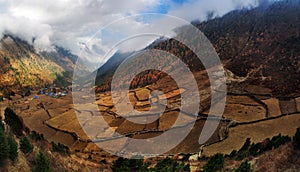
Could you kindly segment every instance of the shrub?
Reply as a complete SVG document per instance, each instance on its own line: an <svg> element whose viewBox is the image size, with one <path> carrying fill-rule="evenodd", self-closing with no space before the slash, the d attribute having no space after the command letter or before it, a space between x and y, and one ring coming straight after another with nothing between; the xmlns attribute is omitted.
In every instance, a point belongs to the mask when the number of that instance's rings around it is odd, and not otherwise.
<svg viewBox="0 0 300 172"><path fill-rule="evenodd" d="M153 168L149 170L152 172L162 172L160 171L167 172L189 172L190 170L190 169L189 165L185 165L184 163L179 163L175 160L170 158L165 158L167 159L163 159L163 160L158 162L156 166Z"/></svg>
<svg viewBox="0 0 300 172"><path fill-rule="evenodd" d="M128 159L120 157L114 162L111 168L113 172L145 172L149 171L148 168L149 164L148 163L144 163L142 159Z"/></svg>
<svg viewBox="0 0 300 172"><path fill-rule="evenodd" d="M260 154L260 150L262 149L262 143L258 143L256 144L252 143L249 149L249 154L256 157L257 156Z"/></svg>
<svg viewBox="0 0 300 172"><path fill-rule="evenodd" d="M148 168L150 164L148 163L144 163L142 159L127 159L120 157L122 158L118 158L113 164L111 168L113 172L189 172L190 170L189 165L185 165L184 163L178 163L176 160L168 158L162 160L156 163L158 164L153 168L149 169Z"/></svg>
<svg viewBox="0 0 300 172"><path fill-rule="evenodd" d="M274 148L278 148L278 147L291 141L291 138L288 136L283 136L280 134L276 136L275 136L270 140L269 138L264 141L266 143L259 143L255 144L253 143L251 144L250 138L247 138L246 142L244 144L238 152L234 151L228 156L232 159L234 158L237 160L242 160L246 157L251 156L257 156L266 151L272 150Z"/></svg>
<svg viewBox="0 0 300 172"><path fill-rule="evenodd" d="M9 151L9 149L5 135L3 130L0 130L0 167L3 166L4 161L7 159Z"/></svg>
<svg viewBox="0 0 300 172"><path fill-rule="evenodd" d="M204 171L207 172L213 172L218 171L222 169L224 165L224 156L221 154L217 154L213 156L213 158L212 156L208 162L204 167Z"/></svg>
<svg viewBox="0 0 300 172"><path fill-rule="evenodd" d="M18 156L18 143L17 143L12 135L9 135L7 139L7 141L9 149L9 158L13 161L15 161Z"/></svg>
<svg viewBox="0 0 300 172"><path fill-rule="evenodd" d="M58 152L62 154L70 154L69 148L66 146L60 143L56 144L53 142L51 142L52 148L52 149L54 152Z"/></svg>
<svg viewBox="0 0 300 172"><path fill-rule="evenodd" d="M26 154L27 153L29 153L33 151L33 145L31 144L29 139L25 136L23 136L20 141L20 148L22 152Z"/></svg>
<svg viewBox="0 0 300 172"><path fill-rule="evenodd" d="M238 151L234 150L230 153L229 157L230 159L234 159L236 157L237 153L237 152Z"/></svg>
<svg viewBox="0 0 300 172"><path fill-rule="evenodd" d="M34 131L33 130L30 134L30 138L33 140L37 141L42 140L42 136L36 132Z"/></svg>
<svg viewBox="0 0 300 172"><path fill-rule="evenodd" d="M265 141L266 144L264 145L260 152L262 153L266 151L272 150L273 146L271 141L268 137Z"/></svg>
<svg viewBox="0 0 300 172"><path fill-rule="evenodd" d="M273 137L272 138L271 140L269 139L266 140L268 141L266 146L261 149L261 152L272 150L273 148L277 148L282 145L286 143L291 141L291 138L288 136L281 136L281 134L278 135Z"/></svg>
<svg viewBox="0 0 300 172"><path fill-rule="evenodd" d="M278 135L273 137L271 141L272 145L274 148L278 148L279 146L291 141L291 138L288 136L281 136L281 134Z"/></svg>
<svg viewBox="0 0 300 172"><path fill-rule="evenodd" d="M34 172L48 172L52 171L50 169L50 162L47 156L41 152L40 151L36 157L35 161L35 165Z"/></svg>
<svg viewBox="0 0 300 172"><path fill-rule="evenodd" d="M252 172L253 171L251 167L251 164L247 161L244 162L243 161L237 169L235 169L235 172Z"/></svg>
<svg viewBox="0 0 300 172"><path fill-rule="evenodd" d="M238 151L241 152L248 150L248 149L250 146L251 142L250 138L247 138L244 144L240 150Z"/></svg>
<svg viewBox="0 0 300 172"><path fill-rule="evenodd" d="M240 153L239 151L236 157L236 160L240 161L247 157L249 155L248 152L249 151L241 151Z"/></svg>

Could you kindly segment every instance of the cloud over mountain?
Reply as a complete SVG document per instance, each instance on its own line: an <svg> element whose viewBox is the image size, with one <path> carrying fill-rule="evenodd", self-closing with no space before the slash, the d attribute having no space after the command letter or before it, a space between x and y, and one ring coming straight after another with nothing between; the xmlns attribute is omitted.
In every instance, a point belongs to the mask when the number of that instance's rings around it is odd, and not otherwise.
<svg viewBox="0 0 300 172"><path fill-rule="evenodd" d="M89 57L84 57L91 61L95 60L103 63L106 59L97 58L111 50L110 39L121 39L139 31L148 32L158 32L172 29L177 24L160 24L158 29L151 27L151 23L164 22L164 17L157 18L157 21L135 20L128 18L126 22L122 22L122 26L113 28L118 33L111 37L99 32L98 36L91 40L94 35L98 31L104 26L112 22L121 18L137 14L152 12L162 13L176 16L190 21L196 19L205 20L208 13L213 12L213 16L221 16L230 11L236 9L245 8L258 5L258 1L248 0L184 0L179 2L174 0L141 0L137 1L127 0L63 0L46 1L40 0L26 0L28 1L14 0L8 1L0 0L0 35L11 34L21 38L33 45L39 50L53 50L52 45L58 45L70 50L75 54L80 55L82 50L89 51ZM149 37L149 39L137 39L132 43L123 47L123 51L131 51L141 48L157 37ZM90 40L88 44L85 43Z"/></svg>

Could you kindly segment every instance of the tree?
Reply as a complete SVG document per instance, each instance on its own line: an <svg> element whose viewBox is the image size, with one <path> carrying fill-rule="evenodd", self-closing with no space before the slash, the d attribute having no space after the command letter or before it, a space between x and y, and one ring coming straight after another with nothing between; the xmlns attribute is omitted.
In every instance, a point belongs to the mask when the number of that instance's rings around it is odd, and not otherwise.
<svg viewBox="0 0 300 172"><path fill-rule="evenodd" d="M36 157L35 161L35 165L34 172L48 172L52 171L50 169L50 162L48 158L44 153L41 152L40 151Z"/></svg>
<svg viewBox="0 0 300 172"><path fill-rule="evenodd" d="M23 136L20 141L20 148L23 153L25 153L25 154L33 151L33 145L31 144L29 139L25 136Z"/></svg>
<svg viewBox="0 0 300 172"><path fill-rule="evenodd" d="M297 130L293 138L293 144L295 149L300 150L300 128L297 128Z"/></svg>
<svg viewBox="0 0 300 172"><path fill-rule="evenodd" d="M262 143L256 143L258 144L252 143L249 149L249 154L256 157L257 156L260 154L260 151L262 147Z"/></svg>
<svg viewBox="0 0 300 172"><path fill-rule="evenodd" d="M3 130L4 132L4 124L2 122L2 118L0 114L0 130Z"/></svg>
<svg viewBox="0 0 300 172"><path fill-rule="evenodd" d="M251 143L251 142L250 138L247 138L244 144L240 150L238 151L240 152L245 151L250 147Z"/></svg>
<svg viewBox="0 0 300 172"><path fill-rule="evenodd" d="M60 154L64 154L69 155L70 153L70 151L68 147L60 143L57 144L53 142L51 142L52 147L52 151L62 153Z"/></svg>
<svg viewBox="0 0 300 172"><path fill-rule="evenodd" d="M37 141L42 140L42 135L36 132L37 131L32 131L31 134L30 131L27 132L26 130L25 128L25 132L28 133L29 133L30 133L30 136L31 139Z"/></svg>
<svg viewBox="0 0 300 172"><path fill-rule="evenodd" d="M222 169L224 165L224 156L221 154L217 154L213 156L213 158L212 156L208 162L204 167L204 171L207 172L213 172L218 171Z"/></svg>
<svg viewBox="0 0 300 172"><path fill-rule="evenodd" d="M5 135L4 131L0 129L0 166L3 166L4 161L7 159L8 155L9 149Z"/></svg>
<svg viewBox="0 0 300 172"><path fill-rule="evenodd" d="M251 165L248 161L244 161L244 163L243 161L237 169L235 169L235 172L252 172L253 171L251 167Z"/></svg>
<svg viewBox="0 0 300 172"><path fill-rule="evenodd" d="M5 120L6 124L8 124L11 128L12 132L17 136L21 136L23 135L22 130L23 132L23 123L13 110L9 108L6 108L5 111L4 116L5 114Z"/></svg>
<svg viewBox="0 0 300 172"><path fill-rule="evenodd" d="M231 159L235 158L237 154L237 152L238 151L234 150L230 153L229 158Z"/></svg>
<svg viewBox="0 0 300 172"><path fill-rule="evenodd" d="M114 162L111 168L113 172L147 172L149 164L148 163L144 163L142 159L128 159L120 157Z"/></svg>
<svg viewBox="0 0 300 172"><path fill-rule="evenodd" d="M238 160L242 160L243 159L249 155L248 148L250 147L251 143L251 142L250 138L247 138L244 144L241 148L237 153L236 159Z"/></svg>
<svg viewBox="0 0 300 172"><path fill-rule="evenodd" d="M163 160L159 161L155 167L150 169L148 168L150 164L148 163L143 163L145 162L141 159L128 159L120 157L114 162L111 168L113 172L162 172L160 171L167 172L189 172L190 170L189 165L185 165L184 163L179 163L175 160L173 159L167 158Z"/></svg>
<svg viewBox="0 0 300 172"><path fill-rule="evenodd" d="M291 141L291 138L288 136L281 136L281 134L278 135L273 137L271 141L273 147L276 148L277 148L282 145L286 143Z"/></svg>
<svg viewBox="0 0 300 172"><path fill-rule="evenodd" d="M152 172L162 172L160 171L167 172L189 172L190 170L190 169L189 165L185 165L184 163L179 163L175 160L170 158L165 158L167 159L163 159L163 160L158 162L156 166L153 168L149 170Z"/></svg>
<svg viewBox="0 0 300 172"><path fill-rule="evenodd" d="M12 135L9 135L7 139L7 141L9 149L9 158L13 161L15 161L18 156L18 143L17 143Z"/></svg>

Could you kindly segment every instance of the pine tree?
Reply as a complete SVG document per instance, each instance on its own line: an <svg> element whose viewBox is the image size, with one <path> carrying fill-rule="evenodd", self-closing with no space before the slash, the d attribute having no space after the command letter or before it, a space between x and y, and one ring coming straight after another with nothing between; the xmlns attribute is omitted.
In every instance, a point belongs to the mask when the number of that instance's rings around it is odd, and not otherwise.
<svg viewBox="0 0 300 172"><path fill-rule="evenodd" d="M4 131L0 129L0 166L3 166L4 161L7 159L8 155L9 149L5 135Z"/></svg>
<svg viewBox="0 0 300 172"><path fill-rule="evenodd" d="M235 172L252 172L253 171L251 167L251 164L247 161L243 162L242 162L240 166L236 169L235 168Z"/></svg>
<svg viewBox="0 0 300 172"><path fill-rule="evenodd" d="M123 172L127 171L132 172L145 172L149 171L148 168L149 164L148 163L144 163L142 159L128 159L120 157L114 162L111 168L113 172Z"/></svg>
<svg viewBox="0 0 300 172"><path fill-rule="evenodd" d="M9 158L13 161L15 161L18 156L18 143L17 143L12 135L9 135L7 139L7 141L9 149Z"/></svg>
<svg viewBox="0 0 300 172"><path fill-rule="evenodd" d="M190 170L190 169L189 165L185 165L184 163L179 163L175 160L170 158L165 158L167 159L163 159L163 160L158 162L156 166L154 168L150 169L150 172L158 172L162 171L167 172L189 172Z"/></svg>
<svg viewBox="0 0 300 172"><path fill-rule="evenodd" d="M31 144L29 139L25 136L23 136L20 141L20 148L23 153L25 153L25 154L33 151L33 145Z"/></svg>
<svg viewBox="0 0 300 172"><path fill-rule="evenodd" d="M17 136L21 136L23 135L22 130L23 132L23 124L19 117L16 114L12 109L8 108L6 108L5 111L4 116L5 114L5 119L6 125L7 123L10 127L13 133Z"/></svg>
<svg viewBox="0 0 300 172"><path fill-rule="evenodd" d="M47 156L41 152L40 151L36 157L35 161L35 165L34 172L48 172L52 171L50 169L50 164L49 160Z"/></svg>
<svg viewBox="0 0 300 172"><path fill-rule="evenodd" d="M207 172L212 172L219 171L223 168L224 164L224 156L221 154L217 154L212 157L210 159L206 165L204 167L204 171Z"/></svg>

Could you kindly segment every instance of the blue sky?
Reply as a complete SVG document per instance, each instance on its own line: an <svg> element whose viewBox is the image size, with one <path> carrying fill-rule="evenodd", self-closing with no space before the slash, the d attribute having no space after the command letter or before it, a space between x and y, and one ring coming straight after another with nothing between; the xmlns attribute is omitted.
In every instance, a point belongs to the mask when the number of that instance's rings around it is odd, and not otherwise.
<svg viewBox="0 0 300 172"><path fill-rule="evenodd" d="M167 14L172 6L180 6L185 3L192 1L190 0L164 0L166 1L162 1L162 3L161 3L153 9L146 12L155 13Z"/></svg>

